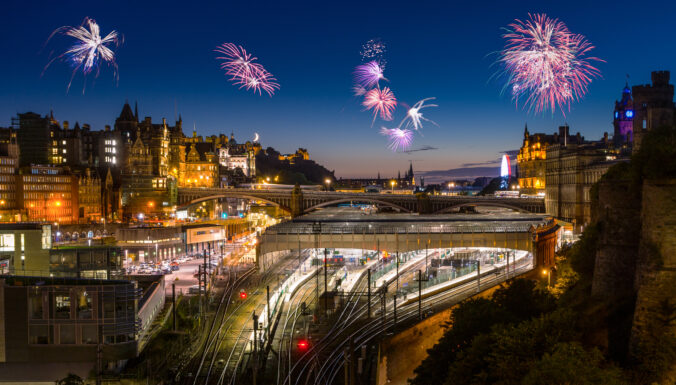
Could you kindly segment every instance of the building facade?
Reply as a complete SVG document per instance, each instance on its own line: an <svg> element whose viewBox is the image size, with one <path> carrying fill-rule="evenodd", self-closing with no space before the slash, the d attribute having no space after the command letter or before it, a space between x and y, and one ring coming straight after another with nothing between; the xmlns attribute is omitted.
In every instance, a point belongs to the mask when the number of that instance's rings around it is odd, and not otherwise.
<svg viewBox="0 0 676 385"><path fill-rule="evenodd" d="M18 204L26 210L28 221L69 224L78 222L79 203L78 199L79 189L77 177L64 167L39 165L33 165L21 169L17 179L17 190L22 191L19 195Z"/></svg>
<svg viewBox="0 0 676 385"><path fill-rule="evenodd" d="M524 131L524 136L522 144L517 155L518 183L521 193L528 195L544 195L545 190L546 156L548 146L559 142L560 137L568 136L569 127L565 126L559 127L559 133L551 135L540 133L530 134L526 125Z"/></svg>
<svg viewBox="0 0 676 385"><path fill-rule="evenodd" d="M547 150L546 158L545 193L546 212L561 220L571 224L574 232L581 232L591 220L591 188L611 166L620 161L614 149L607 140L603 141L564 145L560 144L550 145Z"/></svg>
<svg viewBox="0 0 676 385"><path fill-rule="evenodd" d="M17 223L13 224L0 224L0 274L11 274L45 276L49 275L49 253L52 246L52 232L51 225L47 224L29 223Z"/></svg>
<svg viewBox="0 0 676 385"><path fill-rule="evenodd" d="M143 287L136 281L76 279L18 276L0 276L0 380L4 383L50 383L72 372L86 379L92 374L116 372L129 360L137 356L142 346L142 336L146 333L164 302L164 282L162 278Z"/></svg>
<svg viewBox="0 0 676 385"><path fill-rule="evenodd" d="M178 187L216 187L218 183L218 165L216 161L216 155L211 151L204 151L200 153L197 149L195 143L190 145L190 149L186 157L184 162L180 163L179 170Z"/></svg>
<svg viewBox="0 0 676 385"><path fill-rule="evenodd" d="M633 118L634 152L639 148L642 135L646 132L659 127L673 127L676 123L676 107L674 103L674 85L669 83L670 79L670 71L653 71L651 75L652 84L632 86L633 103L634 107Z"/></svg>

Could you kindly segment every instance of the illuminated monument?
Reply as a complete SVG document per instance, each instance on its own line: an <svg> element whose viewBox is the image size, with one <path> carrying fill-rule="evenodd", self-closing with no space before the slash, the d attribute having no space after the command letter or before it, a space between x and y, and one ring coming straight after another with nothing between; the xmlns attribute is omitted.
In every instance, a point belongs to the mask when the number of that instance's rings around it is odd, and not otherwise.
<svg viewBox="0 0 676 385"><path fill-rule="evenodd" d="M500 177L501 177L501 183L500 188L503 189L507 189L508 187L508 183L511 176L511 168L509 159L507 155L505 154L502 158Z"/></svg>

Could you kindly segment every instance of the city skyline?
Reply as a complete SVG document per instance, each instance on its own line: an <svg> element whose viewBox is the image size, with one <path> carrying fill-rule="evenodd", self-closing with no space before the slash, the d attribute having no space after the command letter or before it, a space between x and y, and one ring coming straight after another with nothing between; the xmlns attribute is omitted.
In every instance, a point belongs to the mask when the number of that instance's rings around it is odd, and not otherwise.
<svg viewBox="0 0 676 385"><path fill-rule="evenodd" d="M503 152L517 150L525 122L532 132L553 132L565 122L588 139L598 140L606 132L612 133L612 112L629 72L629 84L648 84L651 70L672 69L676 55L660 48L669 45L663 29L670 5L664 5L666 12L654 13L649 6L639 10L616 2L579 13L575 3L541 9L536 3L505 7L502 12L482 13L478 5L456 8L427 4L401 12L401 4L386 8L378 4L333 6L330 12L305 5L280 7L240 8L216 7L205 13L203 7L169 5L159 9L151 5L60 7L41 13L27 24L27 5L10 3L9 39L0 42L0 47L24 59L0 63L4 86L1 92L0 125L8 127L11 117L30 110L43 115L53 109L57 120L91 124L96 131L113 124L125 100L138 101L140 115L173 121L175 114L181 114L187 136L194 125L201 136L234 132L237 140L251 140L257 131L264 147L271 146L286 154L300 147L308 148L313 158L342 177L371 177L380 172L383 176L406 168L412 160L417 172L466 168L467 164L488 163L498 171L498 159ZM594 80L585 99L574 104L564 119L560 112L532 115L514 106L508 95L500 95L502 84L488 79L495 71L493 53L501 49L501 29L515 18L526 18L529 12L544 12L563 21L575 32L584 34L596 47L593 54L607 61L599 64L603 77ZM351 94L351 70L360 62L359 49L366 40L378 37L388 44L387 78L401 100L410 105L421 98L436 96L439 107L425 113L440 125L428 127L412 148L437 148L395 155L387 150L387 140L370 127L371 117ZM77 76L69 93L65 93L70 69L54 65L40 76L49 57L47 49L41 49L52 30L63 25L78 25L86 15L98 20L104 34L116 28L126 39L117 52L121 75L117 86L109 69L103 68L98 79L89 78L84 96L81 92L83 77ZM219 68L213 48L228 40L248 47L280 81L281 88L273 97L254 95L232 86ZM240 20L226 15L253 11L266 9L259 19ZM641 55L632 54L627 47L640 46L647 48ZM173 20L181 15L187 22L164 23L156 20ZM137 19L146 17L149 23L136 23ZM199 12L198 22L188 20ZM402 32L398 25L412 25ZM363 14L376 15L364 21ZM404 113L398 109L396 122Z"/></svg>

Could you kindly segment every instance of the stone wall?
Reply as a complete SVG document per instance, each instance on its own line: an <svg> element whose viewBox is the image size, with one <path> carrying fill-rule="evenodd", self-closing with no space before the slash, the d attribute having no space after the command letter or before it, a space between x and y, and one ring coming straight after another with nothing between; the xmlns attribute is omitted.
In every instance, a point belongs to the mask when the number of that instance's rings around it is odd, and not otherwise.
<svg viewBox="0 0 676 385"><path fill-rule="evenodd" d="M592 295L601 298L608 298L629 293L633 293L639 242L641 229L640 222L640 200L631 194L629 181L605 180L598 183L599 201L598 214L600 230L599 235L599 242L592 283Z"/></svg>
<svg viewBox="0 0 676 385"><path fill-rule="evenodd" d="M639 259L635 282L635 287L638 293L634 315L631 340L630 353L637 356L641 350L640 344L644 342L662 344L661 335L665 333L673 336L676 331L676 326L673 322L662 325L656 324L675 316L674 311L676 304L676 179L662 181L646 181L643 186L643 202L641 216L642 230L642 237L638 255ZM663 314L671 310L671 314Z"/></svg>

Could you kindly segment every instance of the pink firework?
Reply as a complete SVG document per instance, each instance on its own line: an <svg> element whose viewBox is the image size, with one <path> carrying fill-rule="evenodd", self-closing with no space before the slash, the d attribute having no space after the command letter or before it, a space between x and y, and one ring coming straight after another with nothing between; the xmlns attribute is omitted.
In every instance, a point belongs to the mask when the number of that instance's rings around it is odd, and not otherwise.
<svg viewBox="0 0 676 385"><path fill-rule="evenodd" d="M408 129L403 129L397 128L389 129L382 126L380 133L388 137L389 141L388 148L395 152L400 151L407 151L412 143L413 139L413 131Z"/></svg>
<svg viewBox="0 0 676 385"><path fill-rule="evenodd" d="M397 103L396 99L392 91L387 87L382 88L384 89L375 88L368 91L364 96L364 101L361 103L368 109L373 109L374 115L374 122L377 115L380 115L381 119L389 121L392 120L392 113L396 107Z"/></svg>
<svg viewBox="0 0 676 385"><path fill-rule="evenodd" d="M275 90L279 89L280 87L273 75L268 72L260 63L254 63L258 59L245 50L242 46L238 46L232 43L225 43L215 49L215 51L223 55L216 58L222 60L221 67L235 84L240 85L240 88L245 88L261 94L263 90L272 96Z"/></svg>
<svg viewBox="0 0 676 385"><path fill-rule="evenodd" d="M354 76L356 84L361 87L365 89L369 89L377 86L380 80L386 80L383 74L382 67L375 61L370 61L370 62L357 66L354 71Z"/></svg>
<svg viewBox="0 0 676 385"><path fill-rule="evenodd" d="M245 88L248 90L252 90L260 95L263 91L267 92L271 97L274 93L274 91L280 87L273 76L264 69L263 70L248 73L240 77L236 84L240 84L240 89Z"/></svg>
<svg viewBox="0 0 676 385"><path fill-rule="evenodd" d="M565 24L557 19L552 19L543 14L529 15L529 20L524 21L518 20L509 25L507 33L503 35L506 42L499 61L504 64L505 73L508 78L505 88L511 88L513 99L518 103L521 98L530 111L540 113L548 109L554 112L557 106L565 116L565 110L569 110L571 101L580 100L586 93L589 85L594 77L600 76L600 71L591 65L589 61L604 61L598 58L586 56L594 47L581 35L571 33Z"/></svg>

